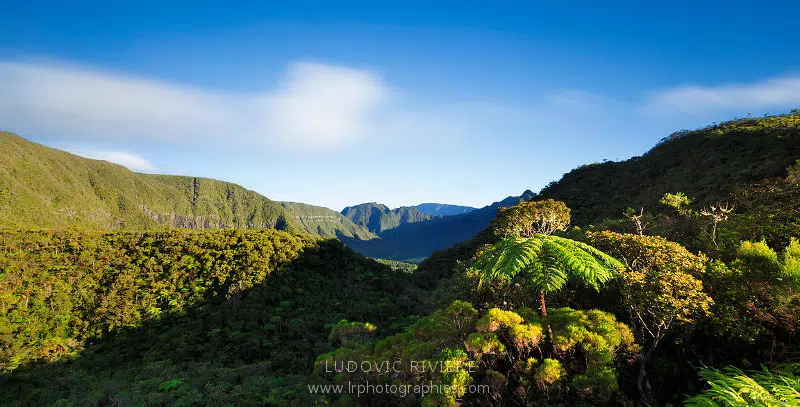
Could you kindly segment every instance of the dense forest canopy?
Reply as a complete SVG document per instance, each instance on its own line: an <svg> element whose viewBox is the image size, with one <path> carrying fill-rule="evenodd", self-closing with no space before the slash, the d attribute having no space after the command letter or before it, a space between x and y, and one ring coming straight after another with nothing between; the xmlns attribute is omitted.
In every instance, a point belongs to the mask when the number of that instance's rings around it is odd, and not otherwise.
<svg viewBox="0 0 800 407"><path fill-rule="evenodd" d="M696 204L705 205L724 199L737 188L769 178L786 176L786 168L800 157L800 114L792 113L785 115L739 119L712 125L695 131L684 130L674 133L642 156L619 162L608 162L585 165L568 173L560 180L544 188L540 196L565 201L572 208L574 224L585 225L616 217L627 207L655 210L663 193L681 191L694 198Z"/></svg>
<svg viewBox="0 0 800 407"><path fill-rule="evenodd" d="M341 320L370 320L380 325L377 335L392 334L409 323L409 317L419 312L421 300L409 273L360 257L337 242L270 230L232 230L90 233L66 230L62 232L13 231L0 234L2 325L0 365L5 373L0 380L0 405L85 405L115 403L138 405L226 405L263 405L265 400L294 401L295 405L309 405L310 396L303 386L315 380L310 374L316 355L330 350L329 327Z"/></svg>

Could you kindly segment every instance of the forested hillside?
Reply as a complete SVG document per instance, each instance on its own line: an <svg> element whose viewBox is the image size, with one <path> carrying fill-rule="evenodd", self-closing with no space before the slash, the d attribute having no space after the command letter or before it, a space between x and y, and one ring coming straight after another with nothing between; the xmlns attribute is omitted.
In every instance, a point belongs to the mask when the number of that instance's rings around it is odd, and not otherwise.
<svg viewBox="0 0 800 407"><path fill-rule="evenodd" d="M392 334L407 325L422 303L409 274L358 256L335 240L325 240L275 231L219 230L198 231L176 230L161 232L119 232L107 234L76 232L5 232L0 235L0 328L0 404L5 406L170 405L271 405L282 402L304 407L313 403L305 385L316 380L310 373L315 356L331 350L330 327L343 320L371 320L377 325L374 336Z"/></svg>
<svg viewBox="0 0 800 407"><path fill-rule="evenodd" d="M188 228L275 228L281 230L297 230L281 206L257 193L234 184L205 178L143 174L135 173L121 166L103 161L88 159L30 142L10 133L0 132L0 228L17 227L58 228L69 226L82 226L98 229L148 229L166 226Z"/></svg>
<svg viewBox="0 0 800 407"><path fill-rule="evenodd" d="M336 240L267 229L116 231L57 230L4 230L0 236L0 404L11 406L347 406L591 406L684 405L692 407L789 406L800 405L800 368L797 361L800 326L800 154L779 153L775 144L794 152L798 120L794 115L732 122L672 137L639 159L600 167L626 168L641 160L666 160L695 153L679 149L721 143L713 163L737 161L737 167L689 166L686 174L671 167L650 175L660 191L641 178L642 188L657 197L642 210L625 210L647 194L616 195L603 202L610 183L582 184L583 217L596 216L602 221L576 226L568 203L527 192L470 213L399 225L370 241L339 237L353 247L384 252L379 257L397 258L462 241L427 258L418 265L362 257ZM288 203L286 209L323 216L329 212L316 207ZM698 190L689 180L712 183L705 171L718 175L722 186ZM581 169L544 190L564 192ZM354 385L373 386L361 393L330 386ZM682 189L664 177L664 172L687 182ZM737 148L744 139L751 140L746 152ZM747 162L757 176L738 169ZM619 213L603 208L619 202Z"/></svg>
<svg viewBox="0 0 800 407"><path fill-rule="evenodd" d="M384 231L392 229L404 224L424 221L430 219L431 216L424 214L413 207L401 207L394 209L390 209L383 204L373 203L365 203L344 208L341 213L346 217L356 224L364 227L374 234L379 234Z"/></svg>
<svg viewBox="0 0 800 407"><path fill-rule="evenodd" d="M564 200L573 210L574 224L583 225L619 217L627 207L650 210L657 208L659 200L665 191L681 191L695 198L696 203L702 205L724 199L737 188L772 177L785 176L787 167L800 156L800 112L786 115L741 119L713 125L696 131L681 131L674 133L642 156L619 162L609 162L585 165L568 173L560 180L544 188L540 193L542 197Z"/></svg>
<svg viewBox="0 0 800 407"><path fill-rule="evenodd" d="M642 156L619 162L609 162L585 165L570 172L561 179L545 187L538 197L562 200L572 208L574 225L583 225L621 217L628 207L658 212L664 208L659 202L664 193L681 191L691 196L695 207L726 200L731 192L767 178L785 176L787 167L800 155L800 113L754 119L741 119L714 125L695 131L682 131L674 133ZM380 240L362 241L344 238L345 242L355 250L368 256L395 259L419 259L427 257L433 252L467 240L488 226L498 208L533 198L536 194L528 191L519 198L510 197L501 202L467 213L402 225L379 233Z"/></svg>
<svg viewBox="0 0 800 407"><path fill-rule="evenodd" d="M377 238L377 235L369 231L363 226L354 224L351 220L339 213L327 208L295 202L279 202L288 215L301 229L308 233L328 238L347 237L363 240L367 240Z"/></svg>

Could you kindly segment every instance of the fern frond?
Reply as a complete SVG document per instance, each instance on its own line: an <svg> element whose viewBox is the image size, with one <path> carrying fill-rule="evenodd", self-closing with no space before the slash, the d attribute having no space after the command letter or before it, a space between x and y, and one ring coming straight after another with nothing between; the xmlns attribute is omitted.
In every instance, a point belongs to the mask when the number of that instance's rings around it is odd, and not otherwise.
<svg viewBox="0 0 800 407"><path fill-rule="evenodd" d="M482 271L481 276L481 284L488 279L493 279L502 276L512 278L524 270L535 266L538 262L538 253L541 251L542 239L511 237L502 240L493 246L476 259L474 266Z"/></svg>
<svg viewBox="0 0 800 407"><path fill-rule="evenodd" d="M772 371L763 366L760 371L745 373L741 369L729 367L722 371L715 369L704 369L700 372L700 376L709 383L709 389L702 393L686 400L685 405L690 407L767 406L793 406L800 405L800 378L788 371L776 369Z"/></svg>
<svg viewBox="0 0 800 407"><path fill-rule="evenodd" d="M537 273L532 274L530 278L532 285L538 289L546 293L551 293L560 290L566 283L567 277L562 268L550 266L545 266Z"/></svg>
<svg viewBox="0 0 800 407"><path fill-rule="evenodd" d="M528 277L535 288L548 294L561 289L569 279L578 279L597 289L602 284L612 279L623 266L619 261L587 244L555 236L538 234L528 238L514 237L503 239L481 255L475 262L475 267L482 271L480 283L502 276L512 278L521 273L527 273Z"/></svg>
<svg viewBox="0 0 800 407"><path fill-rule="evenodd" d="M617 276L617 271L623 265L612 257L586 244L568 239L554 236L549 236L547 249L552 251L559 261L559 265L563 268L569 279L580 280L598 290L600 285L605 283Z"/></svg>
<svg viewBox="0 0 800 407"><path fill-rule="evenodd" d="M556 241L562 242L573 246L582 251L590 255L594 260L594 262L599 263L602 267L611 271L611 275L608 280L616 276L617 272L625 268L624 264L615 258L592 246L583 242L573 240L557 236L552 236L551 238Z"/></svg>

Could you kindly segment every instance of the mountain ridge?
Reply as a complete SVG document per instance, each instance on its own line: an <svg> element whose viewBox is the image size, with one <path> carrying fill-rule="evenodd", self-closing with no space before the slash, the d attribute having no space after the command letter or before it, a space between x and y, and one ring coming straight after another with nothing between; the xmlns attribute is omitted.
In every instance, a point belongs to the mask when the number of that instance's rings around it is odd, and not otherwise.
<svg viewBox="0 0 800 407"><path fill-rule="evenodd" d="M277 203L255 192L233 183L198 177L148 174L136 173L122 166L105 161L86 158L32 142L12 133L0 132L0 224L0 228L58 228L78 226L109 230L130 229L136 230L169 227L194 228L272 228L288 231L300 230Z"/></svg>
<svg viewBox="0 0 800 407"><path fill-rule="evenodd" d="M460 242L470 240L476 234L487 227L499 208L513 205L522 201L534 199L537 195L528 189L519 196L511 196L487 206L464 214L438 217L426 221L402 224L395 228L386 230L378 234L380 239L368 241L361 241L345 238L341 240L354 250L367 256L397 260L416 261L429 256L435 251L446 249Z"/></svg>
<svg viewBox="0 0 800 407"><path fill-rule="evenodd" d="M785 176L787 167L800 157L800 113L794 113L756 118L735 119L692 131L684 130L673 133L642 155L622 161L613 161L584 165L574 169L541 190L540 196L563 201L572 209L573 225L584 225L599 222L607 218L619 218L628 205L651 211L660 207L659 199L667 192L683 192L694 199L696 206L710 205L724 199L738 187L773 177Z"/></svg>
<svg viewBox="0 0 800 407"><path fill-rule="evenodd" d="M474 207L468 206L457 205L437 203L423 203L412 206L424 214L435 216L447 216L467 213L479 209Z"/></svg>
<svg viewBox="0 0 800 407"><path fill-rule="evenodd" d="M340 213L357 225L363 226L376 235L404 224L430 220L432 216L423 213L413 207L401 207L393 209L388 208L386 205L374 202L370 202L346 207Z"/></svg>
<svg viewBox="0 0 800 407"><path fill-rule="evenodd" d="M278 202L298 226L310 234L316 235L329 238L349 237L364 240L377 239L377 235L373 233L363 226L355 224L351 220L340 213L328 208L319 206L296 202Z"/></svg>

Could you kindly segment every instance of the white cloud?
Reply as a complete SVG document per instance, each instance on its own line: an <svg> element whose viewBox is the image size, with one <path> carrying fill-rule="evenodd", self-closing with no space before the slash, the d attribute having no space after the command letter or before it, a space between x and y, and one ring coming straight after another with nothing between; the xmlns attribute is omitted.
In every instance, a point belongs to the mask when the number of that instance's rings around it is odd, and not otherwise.
<svg viewBox="0 0 800 407"><path fill-rule="evenodd" d="M379 77L371 72L313 63L292 63L277 89L247 94L231 94L71 66L0 62L0 122L10 130L25 134L88 140L141 139L180 141L213 141L226 144L239 141L260 147L295 150L318 150L333 149L368 135L373 119L391 92Z"/></svg>
<svg viewBox="0 0 800 407"><path fill-rule="evenodd" d="M142 172L154 172L155 168L151 163L141 156L136 154L124 152L112 151L76 151L75 154L85 157L99 160L103 160L124 166L133 171Z"/></svg>
<svg viewBox="0 0 800 407"><path fill-rule="evenodd" d="M265 115L265 127L275 132L283 144L298 148L306 148L315 147L330 148L367 135L369 129L374 127L374 117L380 105L388 97L388 89L375 75L369 72L317 64L304 63L292 65L279 92L268 95L262 105Z"/></svg>
<svg viewBox="0 0 800 407"><path fill-rule="evenodd" d="M800 105L800 77L787 76L768 79L762 82L746 84L728 84L716 86L683 86L669 89L654 95L647 107L654 110L661 109L677 110L687 113L703 113L713 110L736 110L740 111L791 108Z"/></svg>

